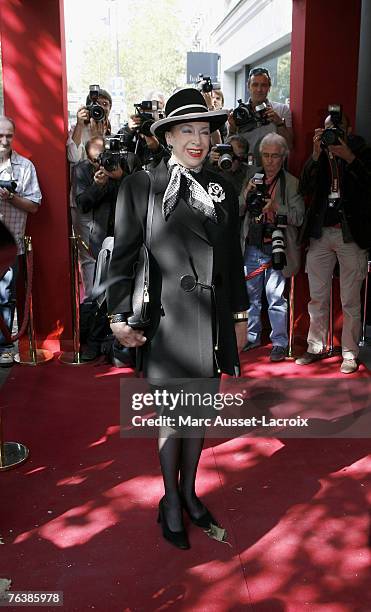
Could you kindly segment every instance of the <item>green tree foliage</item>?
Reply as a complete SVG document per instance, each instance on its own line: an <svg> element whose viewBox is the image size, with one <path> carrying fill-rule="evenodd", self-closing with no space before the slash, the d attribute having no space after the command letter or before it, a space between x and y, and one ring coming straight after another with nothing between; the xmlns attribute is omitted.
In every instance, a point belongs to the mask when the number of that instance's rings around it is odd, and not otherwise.
<svg viewBox="0 0 371 612"><path fill-rule="evenodd" d="M163 92L167 96L177 87L185 84L186 74L186 52L189 47L190 33L190 26L181 19L174 0L159 0L155 2L147 0L128 4L125 16L125 27L121 28L118 23L119 61L119 76L124 77L127 111L133 110L133 104L142 101L148 93L154 90ZM97 82L109 90L112 76L116 76L116 54L115 41L109 40L107 33L107 38L91 39L85 49L79 86L88 91L89 84Z"/></svg>

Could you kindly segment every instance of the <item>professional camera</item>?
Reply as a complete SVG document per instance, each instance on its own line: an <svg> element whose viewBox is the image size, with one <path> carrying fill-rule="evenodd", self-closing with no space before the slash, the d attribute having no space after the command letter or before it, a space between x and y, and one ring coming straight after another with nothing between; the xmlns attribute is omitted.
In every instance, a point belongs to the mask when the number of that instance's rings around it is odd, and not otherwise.
<svg viewBox="0 0 371 612"><path fill-rule="evenodd" d="M238 105L233 111L233 116L235 123L237 127L244 127L246 131L250 131L257 128L268 124L269 122L266 116L267 105L263 102L255 107L255 110L248 104L242 102L242 98L238 100Z"/></svg>
<svg viewBox="0 0 371 612"><path fill-rule="evenodd" d="M97 122L101 122L105 119L106 115L105 110L97 101L99 96L100 86L95 84L89 86L89 94L87 100L87 104L86 106L89 112L90 118Z"/></svg>
<svg viewBox="0 0 371 612"><path fill-rule="evenodd" d="M339 139L345 139L345 132L340 126L342 119L342 110L341 105L335 104L330 104L328 107L328 111L330 116L333 127L326 128L322 133L321 138L321 144L323 148L333 145L341 144Z"/></svg>
<svg viewBox="0 0 371 612"><path fill-rule="evenodd" d="M238 100L238 105L233 111L232 115L236 125L238 127L244 126L248 128L248 132L249 131L255 128L256 124L252 110L250 106L242 102L242 98Z"/></svg>
<svg viewBox="0 0 371 612"><path fill-rule="evenodd" d="M272 233L271 240L272 238L272 265L273 269L278 270L282 270L287 263L285 251L285 240L284 235L282 229L275 227Z"/></svg>
<svg viewBox="0 0 371 612"><path fill-rule="evenodd" d="M6 189L10 192L15 193L16 191L17 186L17 182L13 180L0 180L0 188Z"/></svg>
<svg viewBox="0 0 371 612"><path fill-rule="evenodd" d="M269 123L268 119L266 117L266 112L268 107L266 103L262 102L261 104L256 106L255 109L255 117L257 125L257 127L260 127L264 125L268 125Z"/></svg>
<svg viewBox="0 0 371 612"><path fill-rule="evenodd" d="M152 124L156 121L160 119L164 116L160 111L159 106L160 103L156 100L143 101L134 105L135 109L135 114L140 117L141 121L137 129L139 133L145 136L152 136L150 129Z"/></svg>
<svg viewBox="0 0 371 612"><path fill-rule="evenodd" d="M266 203L267 195L267 191L266 186L264 182L264 174L256 173L252 179L256 187L256 188L248 193L247 198L247 209L250 214L256 221L262 215L262 211Z"/></svg>
<svg viewBox="0 0 371 612"><path fill-rule="evenodd" d="M125 135L121 134L114 135L104 138L104 151L98 156L97 161L107 172L111 172L120 167L124 166L127 159L127 155L128 151L125 145Z"/></svg>
<svg viewBox="0 0 371 612"><path fill-rule="evenodd" d="M272 267L276 270L282 270L287 263L285 251L285 247L286 245L283 230L283 228L287 227L287 215L277 215L275 224L271 223L263 223L263 241L266 243L271 243L272 247Z"/></svg>
<svg viewBox="0 0 371 612"><path fill-rule="evenodd" d="M233 161L235 157L232 145L228 144L215 144L215 150L220 156L218 160L218 165L220 169L225 170L230 170L232 166Z"/></svg>
<svg viewBox="0 0 371 612"><path fill-rule="evenodd" d="M220 89L220 83L213 83L210 76L204 76L203 74L199 74L198 76L199 80L197 83L197 89L203 93L209 93L213 91L213 89Z"/></svg>

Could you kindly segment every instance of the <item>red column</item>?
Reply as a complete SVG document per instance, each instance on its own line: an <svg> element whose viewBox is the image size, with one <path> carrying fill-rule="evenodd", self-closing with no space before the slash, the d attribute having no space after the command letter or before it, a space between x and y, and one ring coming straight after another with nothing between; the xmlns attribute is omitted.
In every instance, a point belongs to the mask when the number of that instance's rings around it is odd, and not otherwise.
<svg viewBox="0 0 371 612"><path fill-rule="evenodd" d="M290 157L290 170L298 176L305 161L311 153L313 132L316 127L322 127L329 103L342 103L344 112L349 116L352 126L355 122L357 89L361 4L361 0L293 0L291 60L290 105L293 115L295 138L294 150ZM309 298L306 275L297 276L296 305L296 321L299 334L307 335L308 319L306 305ZM336 289L336 318L340 324L340 309L338 291Z"/></svg>
<svg viewBox="0 0 371 612"><path fill-rule="evenodd" d="M58 351L60 336L71 338L71 319L69 269L69 252L68 171L65 146L67 131L67 99L63 0L0 0L0 31L2 51L5 114L13 118L16 124L16 135L14 147L17 151L32 160L36 167L43 197L41 208L35 216L29 215L27 231L32 237L34 256L33 299L36 332L40 346L48 346Z"/></svg>

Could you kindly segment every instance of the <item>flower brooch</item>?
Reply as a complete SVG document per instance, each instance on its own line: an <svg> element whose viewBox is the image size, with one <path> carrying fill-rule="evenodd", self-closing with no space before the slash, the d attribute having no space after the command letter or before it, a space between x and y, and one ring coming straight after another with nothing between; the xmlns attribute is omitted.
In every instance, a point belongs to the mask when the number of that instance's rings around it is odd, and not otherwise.
<svg viewBox="0 0 371 612"><path fill-rule="evenodd" d="M208 186L208 193L211 198L214 202L222 202L225 198L225 193L222 187L219 183L215 183L211 182Z"/></svg>

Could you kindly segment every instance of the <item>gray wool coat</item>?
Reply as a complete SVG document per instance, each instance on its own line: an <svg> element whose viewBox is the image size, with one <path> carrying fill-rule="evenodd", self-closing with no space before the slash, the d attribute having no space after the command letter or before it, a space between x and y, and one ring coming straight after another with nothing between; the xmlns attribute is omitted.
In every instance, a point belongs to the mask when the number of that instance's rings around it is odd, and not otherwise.
<svg viewBox="0 0 371 612"><path fill-rule="evenodd" d="M151 245L151 252L157 263L162 279L161 301L163 310L159 326L152 340L141 349L141 367L145 375L152 379L165 380L172 378L204 378L216 376L222 372L232 375L239 375L239 361L234 328L233 313L247 310L248 304L239 239L238 202L232 186L215 173L204 168L197 178L207 191L214 190L221 201L214 201L218 224L212 221L185 202L186 190L166 222L162 213L162 200L168 181L167 166L162 162L152 172L155 197ZM116 207L114 248L109 270L109 278L132 274L143 239L150 184L147 172L141 171L124 179L119 192ZM132 281L124 281L111 286L108 291L107 302L109 313L131 313ZM191 275L200 283L214 287L214 291L197 285L193 291L185 292L179 283L184 275Z"/></svg>

